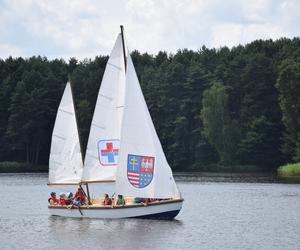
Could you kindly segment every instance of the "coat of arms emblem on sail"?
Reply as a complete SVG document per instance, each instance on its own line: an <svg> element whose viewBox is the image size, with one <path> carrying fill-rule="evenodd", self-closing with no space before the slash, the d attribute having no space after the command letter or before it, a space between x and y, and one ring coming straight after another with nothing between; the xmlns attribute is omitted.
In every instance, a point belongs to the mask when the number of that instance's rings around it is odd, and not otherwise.
<svg viewBox="0 0 300 250"><path fill-rule="evenodd" d="M99 161L101 165L105 166L116 165L118 164L119 146L120 143L119 140L115 139L116 140L102 140L98 141L98 149Z"/></svg>
<svg viewBox="0 0 300 250"><path fill-rule="evenodd" d="M127 176L129 181L134 187L139 188L143 188L149 185L151 182L153 178L154 168L154 162L155 158L153 157L147 156L133 155L129 154L128 156L127 169Z"/></svg>

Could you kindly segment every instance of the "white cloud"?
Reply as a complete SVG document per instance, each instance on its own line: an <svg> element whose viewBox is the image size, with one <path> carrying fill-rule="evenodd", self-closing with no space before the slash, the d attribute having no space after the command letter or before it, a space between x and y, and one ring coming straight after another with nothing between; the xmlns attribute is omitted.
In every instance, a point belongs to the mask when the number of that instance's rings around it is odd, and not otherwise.
<svg viewBox="0 0 300 250"><path fill-rule="evenodd" d="M264 24L244 24L246 25L231 23L227 23L223 24L215 25L212 31L211 36L211 41L210 46L219 48L217 47L227 46L231 47L236 45L248 43L256 39L276 39L288 35L284 31L279 28L268 23Z"/></svg>
<svg viewBox="0 0 300 250"><path fill-rule="evenodd" d="M232 46L249 42L256 39L262 39L299 36L300 10L300 1L294 0L281 1L277 0L259 0L255 1L247 0L243 1L235 0L222 1L218 0L114 0L108 1L86 0L5 0L0 3L0 46L6 50L10 50L9 54L28 56L35 54L41 54L50 57L60 56L67 57L71 56L80 57L92 57L98 54L108 54L113 45L115 37L119 31L119 25L124 24L130 49L137 49L143 52L155 53L161 50L173 52L180 48L196 49L204 45L209 47Z"/></svg>
<svg viewBox="0 0 300 250"><path fill-rule="evenodd" d="M14 56L22 55L22 49L9 44L0 44L0 58L6 58L10 56L16 57Z"/></svg>

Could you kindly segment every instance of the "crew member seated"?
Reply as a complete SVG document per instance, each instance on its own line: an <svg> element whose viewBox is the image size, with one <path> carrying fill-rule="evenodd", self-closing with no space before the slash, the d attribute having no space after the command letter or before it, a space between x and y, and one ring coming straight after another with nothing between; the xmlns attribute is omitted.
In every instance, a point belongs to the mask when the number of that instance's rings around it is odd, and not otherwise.
<svg viewBox="0 0 300 250"><path fill-rule="evenodd" d="M125 204L125 198L124 200L123 195L118 195L118 197L116 203L117 206L124 206Z"/></svg>
<svg viewBox="0 0 300 250"><path fill-rule="evenodd" d="M73 198L74 200L73 195L73 193L72 192L68 192L67 194L67 198L66 203L67 205L71 205L73 202Z"/></svg>
<svg viewBox="0 0 300 250"><path fill-rule="evenodd" d="M65 193L60 193L59 204L63 206L66 205L67 205L66 197Z"/></svg>
<svg viewBox="0 0 300 250"><path fill-rule="evenodd" d="M48 201L50 204L51 205L58 205L59 203L59 201L56 197L56 193L55 192L51 192L50 197L48 200Z"/></svg>
<svg viewBox="0 0 300 250"><path fill-rule="evenodd" d="M138 197L135 197L134 199L134 203L141 203L145 202L146 199Z"/></svg>
<svg viewBox="0 0 300 250"><path fill-rule="evenodd" d="M74 199L75 200L77 200L78 197L81 204L85 204L85 194L80 186L75 194Z"/></svg>
<svg viewBox="0 0 300 250"><path fill-rule="evenodd" d="M109 199L109 195L107 194L106 193L103 201L103 205L106 206L110 205L111 206L112 205L112 201L110 197Z"/></svg>
<svg viewBox="0 0 300 250"><path fill-rule="evenodd" d="M72 208L73 207L75 207L73 206L77 207L81 205L82 205L81 201L79 196L73 200Z"/></svg>

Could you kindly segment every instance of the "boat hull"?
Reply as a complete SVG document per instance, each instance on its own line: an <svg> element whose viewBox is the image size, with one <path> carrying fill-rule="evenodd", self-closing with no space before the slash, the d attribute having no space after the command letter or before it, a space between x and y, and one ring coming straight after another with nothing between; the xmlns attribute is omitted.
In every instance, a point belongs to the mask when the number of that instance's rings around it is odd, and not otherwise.
<svg viewBox="0 0 300 250"><path fill-rule="evenodd" d="M49 206L49 211L51 215L57 216L79 218L92 218L109 219L132 218L162 219L173 219L180 211L182 207L183 200L182 199L178 200L175 200L159 202L155 202L147 205L139 204L123 206L114 207L94 206L82 206L79 208L68 208L65 206Z"/></svg>

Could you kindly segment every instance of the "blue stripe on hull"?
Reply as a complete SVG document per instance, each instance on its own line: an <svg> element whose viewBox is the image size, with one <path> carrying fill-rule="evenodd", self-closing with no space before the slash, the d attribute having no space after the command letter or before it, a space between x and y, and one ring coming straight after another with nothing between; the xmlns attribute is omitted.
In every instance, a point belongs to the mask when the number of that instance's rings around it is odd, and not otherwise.
<svg viewBox="0 0 300 250"><path fill-rule="evenodd" d="M151 219L159 219L170 220L177 216L180 211L181 210L173 210L175 211L171 211L160 213L152 214L140 216L134 217L133 218Z"/></svg>

